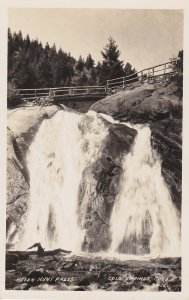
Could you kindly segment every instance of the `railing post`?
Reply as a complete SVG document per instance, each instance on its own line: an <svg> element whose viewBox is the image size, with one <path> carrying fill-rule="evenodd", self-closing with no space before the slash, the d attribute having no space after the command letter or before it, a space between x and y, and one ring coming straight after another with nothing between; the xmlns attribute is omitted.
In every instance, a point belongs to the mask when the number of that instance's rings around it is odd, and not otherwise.
<svg viewBox="0 0 189 300"><path fill-rule="evenodd" d="M148 70L148 79L150 76L150 67Z"/></svg>
<svg viewBox="0 0 189 300"><path fill-rule="evenodd" d="M107 93L109 89L109 80L107 80Z"/></svg>
<svg viewBox="0 0 189 300"><path fill-rule="evenodd" d="M179 58L175 58L177 59L173 60L172 65L172 72L173 72L177 71L175 69L177 65L177 62L181 59Z"/></svg>
<svg viewBox="0 0 189 300"><path fill-rule="evenodd" d="M176 64L178 59L173 59L175 58L171 59L170 65L171 64L170 68L172 69L172 72L174 72Z"/></svg>
<svg viewBox="0 0 189 300"><path fill-rule="evenodd" d="M166 64L165 62L164 69L164 76L166 73Z"/></svg>
<svg viewBox="0 0 189 300"><path fill-rule="evenodd" d="M140 82L142 82L143 78L143 71L141 71L141 77Z"/></svg>
<svg viewBox="0 0 189 300"><path fill-rule="evenodd" d="M154 77L155 72L154 71L154 66L152 69L152 76Z"/></svg>
<svg viewBox="0 0 189 300"><path fill-rule="evenodd" d="M37 90L35 88L35 97L37 97Z"/></svg>
<svg viewBox="0 0 189 300"><path fill-rule="evenodd" d="M123 90L125 87L125 77L123 77Z"/></svg>

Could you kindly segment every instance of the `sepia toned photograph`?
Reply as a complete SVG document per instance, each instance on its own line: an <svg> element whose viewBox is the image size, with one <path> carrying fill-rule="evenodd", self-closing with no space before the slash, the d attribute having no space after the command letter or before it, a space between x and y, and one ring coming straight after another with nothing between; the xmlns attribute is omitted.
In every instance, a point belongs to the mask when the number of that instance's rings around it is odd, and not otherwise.
<svg viewBox="0 0 189 300"><path fill-rule="evenodd" d="M6 218L5 289L11 291L84 291L130 292L182 292L182 249L181 245L182 207L182 146L183 124L183 68L184 46L183 42L184 22L184 12L180 9L72 8L8 8L7 40L7 150L6 173Z"/></svg>

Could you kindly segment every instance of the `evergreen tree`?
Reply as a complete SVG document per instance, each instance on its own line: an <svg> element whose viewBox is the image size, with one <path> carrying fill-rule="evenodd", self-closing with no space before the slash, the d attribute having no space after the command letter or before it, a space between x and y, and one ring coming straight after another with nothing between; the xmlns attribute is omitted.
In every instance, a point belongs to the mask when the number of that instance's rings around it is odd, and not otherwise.
<svg viewBox="0 0 189 300"><path fill-rule="evenodd" d="M97 77L96 72L94 68L91 69L90 77L88 81L89 85L96 85L97 83Z"/></svg>
<svg viewBox="0 0 189 300"><path fill-rule="evenodd" d="M79 57L78 63L77 61L76 69L81 72L83 69L85 65L85 62L81 55Z"/></svg>
<svg viewBox="0 0 189 300"><path fill-rule="evenodd" d="M103 82L103 76L102 69L102 65L100 61L99 60L96 67L96 71L97 83L98 85L102 84L100 83Z"/></svg>
<svg viewBox="0 0 189 300"><path fill-rule="evenodd" d="M124 75L127 76L131 74L133 74L132 65L131 64L127 62L124 68Z"/></svg>
<svg viewBox="0 0 189 300"><path fill-rule="evenodd" d="M28 34L27 34L25 39L24 40L24 46L27 50L30 46L30 38Z"/></svg>
<svg viewBox="0 0 189 300"><path fill-rule="evenodd" d="M21 32L13 33L8 28L8 82L18 88L29 88L52 87L76 85L89 85L106 84L106 80L126 75L134 71L128 62L123 71L123 62L119 60L120 52L114 40L110 38L108 43L103 51L102 50L103 61L98 63L96 67L91 54L88 54L86 61L80 55L78 62L73 58L70 53L66 53L60 48L57 52L55 43L51 48L47 42L44 48L37 39L31 40L28 34L24 39Z"/></svg>
<svg viewBox="0 0 189 300"><path fill-rule="evenodd" d="M48 43L48 41L45 46L45 50L47 54L48 53L50 49L50 47Z"/></svg>
<svg viewBox="0 0 189 300"><path fill-rule="evenodd" d="M40 56L39 60L35 68L35 73L37 80L37 85L40 87L51 87L52 85L53 76L50 64L48 58L45 53L46 52L42 52Z"/></svg>
<svg viewBox="0 0 189 300"><path fill-rule="evenodd" d="M20 88L24 87L26 88L30 88L31 84L31 73L29 67L29 60L27 56L27 54L24 49L20 49L17 55L16 59L16 63L13 65L12 70L12 78L11 83L13 83L16 87Z"/></svg>
<svg viewBox="0 0 189 300"><path fill-rule="evenodd" d="M86 59L85 66L88 70L92 69L94 67L94 63L95 63L93 59L92 58L91 54L89 54Z"/></svg>
<svg viewBox="0 0 189 300"><path fill-rule="evenodd" d="M20 30L18 34L17 35L14 31L13 35L14 43L16 49L18 49L22 47L23 45L23 39L21 31Z"/></svg>
<svg viewBox="0 0 189 300"><path fill-rule="evenodd" d="M128 81L129 79L128 83L132 83L138 80L138 74L137 76L135 68L133 69L131 64L127 62L124 68L124 76L129 76ZM134 76L131 76L132 75Z"/></svg>
<svg viewBox="0 0 189 300"><path fill-rule="evenodd" d="M77 85L82 86L88 85L88 80L86 74L83 72L82 72L78 79L77 84Z"/></svg>
<svg viewBox="0 0 189 300"><path fill-rule="evenodd" d="M109 38L109 43L105 46L104 51L101 51L103 58L101 69L101 73L102 81L105 83L106 80L120 77L124 75L123 65L123 61L119 60L120 52L117 45L116 44L115 39L114 41L112 37Z"/></svg>
<svg viewBox="0 0 189 300"><path fill-rule="evenodd" d="M10 77L10 73L9 73L12 68L12 67L14 60L13 54L14 52L14 42L10 28L8 30L8 81Z"/></svg>
<svg viewBox="0 0 189 300"><path fill-rule="evenodd" d="M63 52L61 48L60 48L56 57L56 64L55 75L56 79L54 85L57 86L65 86L68 76L69 78L69 73L68 62L67 53Z"/></svg>
<svg viewBox="0 0 189 300"><path fill-rule="evenodd" d="M175 93L179 98L181 101L183 98L183 57L184 53L183 50L180 50L178 54L178 59L174 67L174 71L176 71L175 76L174 74L173 79L177 88L177 91Z"/></svg>

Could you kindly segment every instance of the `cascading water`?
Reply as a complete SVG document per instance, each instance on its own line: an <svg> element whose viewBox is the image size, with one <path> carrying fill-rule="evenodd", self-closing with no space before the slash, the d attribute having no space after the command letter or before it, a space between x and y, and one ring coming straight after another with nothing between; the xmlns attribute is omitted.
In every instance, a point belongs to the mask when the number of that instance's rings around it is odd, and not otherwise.
<svg viewBox="0 0 189 300"><path fill-rule="evenodd" d="M76 251L81 251L84 236L84 232L78 223L78 192L83 170L100 157L102 141L107 137L108 128L102 120L96 113L90 111L86 115L60 111L52 118L44 121L40 127L35 139L31 146L27 159L30 176L30 203L24 226L24 230L19 237L15 249L22 250L39 241L47 249L61 248ZM150 141L150 129L146 126L135 126L138 132L132 151L124 156L123 163L123 174L120 181L119 192L116 198L110 221L110 228L112 240L109 252L114 253L144 254L148 253L153 254L177 255L179 253L180 229L179 218L161 174L161 167L159 159L152 151ZM108 122L116 123L111 117L102 115ZM88 185L89 189L92 184L89 179ZM84 199L85 203L90 199ZM86 205L82 205L84 210Z"/></svg>
<svg viewBox="0 0 189 300"><path fill-rule="evenodd" d="M27 158L30 175L30 204L23 235L19 237L19 241L16 246L17 249L25 249L34 243L39 242L47 249L61 248L78 251L81 250L81 246L83 239L83 233L77 223L77 197L79 185L83 170L89 163L98 158L100 148L99 146L107 133L102 121L92 111L85 115L67 112L63 111L59 111L52 119L44 120L31 147Z"/></svg>
<svg viewBox="0 0 189 300"><path fill-rule="evenodd" d="M134 127L138 132L132 151L125 156L123 163L123 175L120 184L120 191L117 197L112 214L110 223L112 234L112 242L110 252L116 252L142 254L149 253L152 255L180 255L180 227L178 213L172 202L170 194L161 174L161 167L159 158L152 151L150 139L151 133L149 127L139 125Z"/></svg>

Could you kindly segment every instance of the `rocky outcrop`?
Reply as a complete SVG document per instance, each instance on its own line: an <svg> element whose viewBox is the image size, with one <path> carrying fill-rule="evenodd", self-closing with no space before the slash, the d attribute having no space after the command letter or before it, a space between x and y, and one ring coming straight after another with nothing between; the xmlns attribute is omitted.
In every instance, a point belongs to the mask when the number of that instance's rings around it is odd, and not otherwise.
<svg viewBox="0 0 189 300"><path fill-rule="evenodd" d="M13 240L16 233L22 225L21 222L21 218L25 213L27 209L28 198L29 194L29 181L26 163L25 162L25 158L19 147L12 131L8 127L7 136L7 147L8 145L7 153L8 157L7 158L7 207L6 205L7 211L7 225L6 223L7 234L9 235L8 244Z"/></svg>
<svg viewBox="0 0 189 300"><path fill-rule="evenodd" d="M123 91L105 98L99 101L92 106L91 109L97 112L107 114L120 121L124 122L139 123L146 123L150 124L151 132L151 142L152 146L158 153L162 161L162 174L170 190L174 204L181 211L181 194L182 190L181 186L182 178L182 103L176 95L175 97L175 87L174 82L165 87L157 84L145 84L132 90Z"/></svg>
<svg viewBox="0 0 189 300"><path fill-rule="evenodd" d="M162 161L162 174L170 190L173 202L180 211L181 207L181 193L182 139L182 102L176 98L173 92L173 86L165 87L146 84L135 89L118 93L97 102L91 109L110 115L123 122L128 121L132 123L146 123L150 124L151 132L151 144L155 151L159 154ZM125 125L116 123L112 124L99 115L108 129L106 137L100 146L100 155L97 160L92 162L84 169L82 179L80 184L78 200L78 208L79 224L85 231L85 236L82 250L94 252L108 249L111 241L109 223L112 210L119 188L119 183L122 172L122 159L124 154L129 152L137 135L137 131ZM7 231L9 238L7 242L11 244L17 231L22 225L23 219L28 208L29 186L29 177L26 160L26 155L30 144L34 138L37 130L43 119L51 117L59 109L55 106L41 108L37 107L22 109L10 110L8 113L8 152L7 175ZM90 117L88 125L83 127L90 131Z"/></svg>
<svg viewBox="0 0 189 300"><path fill-rule="evenodd" d="M152 130L151 139L152 147L159 153L162 161L162 174L170 190L172 197L173 202L180 212L181 210L182 183L182 119L177 119L167 118L169 119L162 120L158 122L151 124L151 132Z"/></svg>
<svg viewBox="0 0 189 300"><path fill-rule="evenodd" d="M121 124L113 124L103 118L102 116L98 115L99 121L104 123L108 133L100 146L100 156L95 162L91 162L84 170L80 186L79 195L78 210L79 222L86 233L83 248L84 250L95 251L107 249L110 242L109 221L114 202L119 188L119 181L122 171L122 159L124 154L130 151L137 132L137 131ZM8 247L17 242L21 237L19 236L22 232L21 228L24 227L25 217L28 209L30 182L29 173L27 167L27 154L30 144L34 139L37 131L41 123L45 118L49 118L57 112L58 108L54 106L48 107L30 107L8 111L8 132L7 173L7 225ZM83 115L84 125L80 124L80 129L90 131L91 121L91 117Z"/></svg>
<svg viewBox="0 0 189 300"><path fill-rule="evenodd" d="M7 229L8 243L8 247L10 246L17 232L22 226L23 218L27 210L28 205L29 193L29 174L28 172L26 158L29 147L34 138L37 131L41 123L44 119L52 117L56 113L58 109L56 106L44 107L46 108L38 107L33 107L14 109L8 111L8 115L7 144L7 203L6 207L7 211L6 218L7 222L6 231Z"/></svg>
<svg viewBox="0 0 189 300"><path fill-rule="evenodd" d="M99 101L91 106L91 110L93 110L99 113L104 113L111 116L115 119L127 122L128 121L134 123L146 123L158 121L172 116L177 118L182 116L182 103L174 94L174 89L172 85L165 87L159 86L156 84L145 84L132 90L123 91L107 97Z"/></svg>
<svg viewBox="0 0 189 300"><path fill-rule="evenodd" d="M74 255L64 256L59 252L46 255L42 258L38 256L36 252L18 252L6 253L6 290L52 290L56 291L60 290L81 291L92 291L96 290L115 291L166 291L179 292L181 289L181 258L159 258L146 260L129 260L125 261L114 259L114 260L98 256L78 256Z"/></svg>
<svg viewBox="0 0 189 300"><path fill-rule="evenodd" d="M106 121L106 125L108 126L108 133L101 147L101 157L88 166L83 172L82 180L80 185L78 209L79 222L82 228L85 229L85 237L83 246L83 250L93 252L108 249L111 239L109 228L109 223L112 210L116 196L119 190L119 180L122 173L122 159L124 154L130 151L135 137L137 133L137 131L121 124L111 124Z"/></svg>

